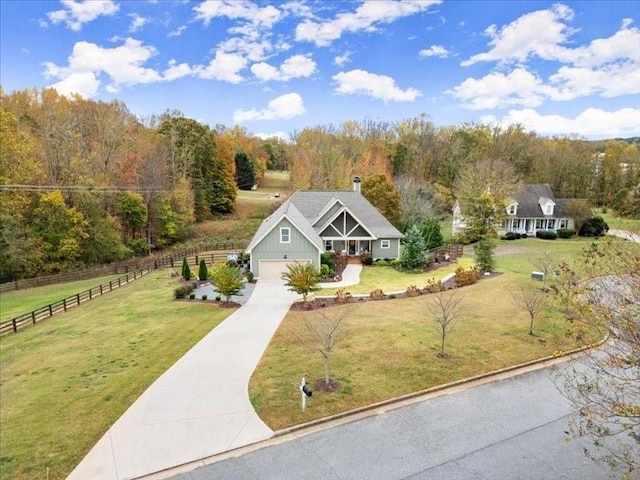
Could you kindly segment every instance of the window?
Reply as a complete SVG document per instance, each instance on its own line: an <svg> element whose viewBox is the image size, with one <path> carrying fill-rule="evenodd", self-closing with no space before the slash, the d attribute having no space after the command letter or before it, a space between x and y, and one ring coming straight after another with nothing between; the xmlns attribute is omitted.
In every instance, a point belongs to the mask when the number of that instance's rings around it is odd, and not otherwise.
<svg viewBox="0 0 640 480"><path fill-rule="evenodd" d="M333 240L326 240L325 243L325 251L333 251Z"/></svg>
<svg viewBox="0 0 640 480"><path fill-rule="evenodd" d="M513 222L513 230L517 230L520 229L520 224L521 220L519 219L514 219Z"/></svg>
<svg viewBox="0 0 640 480"><path fill-rule="evenodd" d="M391 245L391 244L390 240L381 240L381 241L380 245L382 249L389 249Z"/></svg>
<svg viewBox="0 0 640 480"><path fill-rule="evenodd" d="M553 204L546 204L544 208L544 214L547 215L552 215L553 213Z"/></svg>
<svg viewBox="0 0 640 480"><path fill-rule="evenodd" d="M560 219L559 222L559 227L560 229L564 229L567 228L567 220L565 219Z"/></svg>
<svg viewBox="0 0 640 480"><path fill-rule="evenodd" d="M536 229L542 229L543 220L541 219L536 219Z"/></svg>
<svg viewBox="0 0 640 480"><path fill-rule="evenodd" d="M290 228L286 227L282 227L281 229L280 227L280 243L290 243L291 241L290 232Z"/></svg>
<svg viewBox="0 0 640 480"><path fill-rule="evenodd" d="M547 223L547 229L549 229L550 230L555 228L555 219L549 219Z"/></svg>
<svg viewBox="0 0 640 480"><path fill-rule="evenodd" d="M507 211L509 215L515 215L517 212L517 204L515 203L513 203L508 206Z"/></svg>

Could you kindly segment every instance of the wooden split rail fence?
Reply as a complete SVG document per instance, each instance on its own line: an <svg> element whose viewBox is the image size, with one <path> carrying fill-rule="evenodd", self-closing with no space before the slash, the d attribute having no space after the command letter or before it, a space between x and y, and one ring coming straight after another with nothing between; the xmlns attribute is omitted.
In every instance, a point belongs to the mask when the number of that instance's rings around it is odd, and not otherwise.
<svg viewBox="0 0 640 480"><path fill-rule="evenodd" d="M73 307L97 297L129 283L157 269L169 267L181 267L184 258L187 258L189 264L198 265L201 259L205 259L206 263L210 264L227 261L227 250L200 254L205 248L200 249L192 249L169 255L137 265L136 269L118 278L55 302L9 320L0 323L0 336L12 333L17 333L20 329L29 325L34 325L39 321L49 318L55 314L62 313Z"/></svg>

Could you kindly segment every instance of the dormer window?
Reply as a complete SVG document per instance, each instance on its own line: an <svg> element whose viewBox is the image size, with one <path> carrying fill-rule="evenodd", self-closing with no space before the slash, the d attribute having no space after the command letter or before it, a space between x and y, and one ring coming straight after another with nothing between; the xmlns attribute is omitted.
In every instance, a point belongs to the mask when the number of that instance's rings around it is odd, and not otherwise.
<svg viewBox="0 0 640 480"><path fill-rule="evenodd" d="M510 204L509 204L507 208L507 213L510 215L516 215L517 213L518 202L514 202Z"/></svg>
<svg viewBox="0 0 640 480"><path fill-rule="evenodd" d="M553 213L553 204L548 204L544 206L544 214L547 215L552 215Z"/></svg>
<svg viewBox="0 0 640 480"><path fill-rule="evenodd" d="M554 211L555 202L552 200L548 198L544 197L540 197L539 202L538 202L542 211L544 215L553 215Z"/></svg>

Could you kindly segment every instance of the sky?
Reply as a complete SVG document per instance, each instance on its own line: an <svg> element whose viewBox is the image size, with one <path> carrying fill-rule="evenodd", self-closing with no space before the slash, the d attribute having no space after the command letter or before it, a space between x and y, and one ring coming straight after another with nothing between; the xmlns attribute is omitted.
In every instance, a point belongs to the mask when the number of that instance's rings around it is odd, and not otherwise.
<svg viewBox="0 0 640 480"><path fill-rule="evenodd" d="M212 127L241 125L250 133L263 136L278 135L284 138L307 127L341 125L347 121L397 122L422 115L437 127L470 123L506 126L518 123L542 136L575 136L589 139L640 136L640 8L635 1L442 1L438 0L290 1L49 0L0 0L0 84L6 93L24 89L53 87L66 96L75 93L97 101L121 100L140 120L174 110Z"/></svg>

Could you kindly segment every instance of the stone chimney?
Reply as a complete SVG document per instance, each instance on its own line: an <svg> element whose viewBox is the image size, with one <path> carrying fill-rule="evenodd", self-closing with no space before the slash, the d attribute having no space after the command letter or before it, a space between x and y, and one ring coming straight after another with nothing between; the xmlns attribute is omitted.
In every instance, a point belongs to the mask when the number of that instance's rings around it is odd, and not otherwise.
<svg viewBox="0 0 640 480"><path fill-rule="evenodd" d="M355 176L354 178L353 176L353 191L360 193L361 191L361 180L359 176Z"/></svg>

